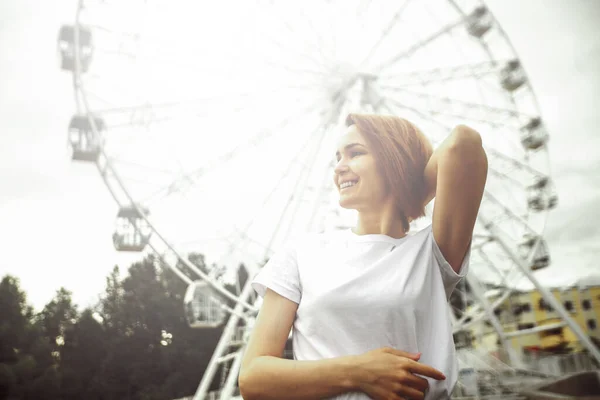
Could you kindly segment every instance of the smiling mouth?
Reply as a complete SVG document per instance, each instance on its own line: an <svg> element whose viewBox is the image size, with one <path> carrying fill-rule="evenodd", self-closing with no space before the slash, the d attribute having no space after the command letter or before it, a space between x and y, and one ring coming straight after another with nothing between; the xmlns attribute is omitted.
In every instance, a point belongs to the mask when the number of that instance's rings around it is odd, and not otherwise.
<svg viewBox="0 0 600 400"><path fill-rule="evenodd" d="M340 186L340 191L350 188L351 188L357 185L358 181L352 181L350 182L346 182L341 185Z"/></svg>

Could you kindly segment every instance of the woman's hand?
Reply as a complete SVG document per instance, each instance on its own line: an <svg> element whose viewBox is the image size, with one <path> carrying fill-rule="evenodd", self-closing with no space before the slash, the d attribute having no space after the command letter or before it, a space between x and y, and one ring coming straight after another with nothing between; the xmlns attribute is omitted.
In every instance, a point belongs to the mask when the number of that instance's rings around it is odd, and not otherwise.
<svg viewBox="0 0 600 400"><path fill-rule="evenodd" d="M420 354L408 353L388 347L384 347L364 353L356 357L357 388L375 400L406 399L423 400L428 388L427 380L414 374L418 374L438 380L445 380L443 373L429 366L419 363Z"/></svg>

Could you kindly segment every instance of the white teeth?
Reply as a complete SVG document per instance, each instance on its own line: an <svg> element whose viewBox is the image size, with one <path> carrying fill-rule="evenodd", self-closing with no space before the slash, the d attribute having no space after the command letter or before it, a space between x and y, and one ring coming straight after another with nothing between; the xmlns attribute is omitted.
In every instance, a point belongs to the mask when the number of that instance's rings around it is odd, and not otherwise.
<svg viewBox="0 0 600 400"><path fill-rule="evenodd" d="M351 186L355 185L358 182L354 181L348 181L346 182L345 182L340 185L340 189L341 189Z"/></svg>

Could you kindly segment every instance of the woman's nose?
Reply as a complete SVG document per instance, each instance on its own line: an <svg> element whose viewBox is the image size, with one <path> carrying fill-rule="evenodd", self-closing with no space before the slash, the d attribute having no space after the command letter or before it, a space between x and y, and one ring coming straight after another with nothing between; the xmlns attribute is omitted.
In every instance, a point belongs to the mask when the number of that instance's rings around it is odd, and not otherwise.
<svg viewBox="0 0 600 400"><path fill-rule="evenodd" d="M345 162L341 160L342 161L337 162L334 169L335 174L338 175L348 170L348 167Z"/></svg>

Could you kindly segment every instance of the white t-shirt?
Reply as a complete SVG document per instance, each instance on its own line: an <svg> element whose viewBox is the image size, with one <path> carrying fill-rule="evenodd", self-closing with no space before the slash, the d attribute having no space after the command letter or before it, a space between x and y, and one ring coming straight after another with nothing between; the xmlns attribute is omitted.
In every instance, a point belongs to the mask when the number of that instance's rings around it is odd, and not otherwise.
<svg viewBox="0 0 600 400"><path fill-rule="evenodd" d="M264 296L267 287L281 295L299 304L292 331L294 360L314 360L359 354L386 346L409 352L422 352L420 361L445 373L446 381L429 380L430 387L426 400L449 398L457 379L458 369L447 302L457 283L467 274L470 255L469 250L457 275L445 259L433 237L431 224L420 231L398 239L379 234L357 235L349 229L319 234L311 234L291 242L273 256L254 278L252 285L260 296ZM370 399L366 394L352 392L334 398L340 400Z"/></svg>

